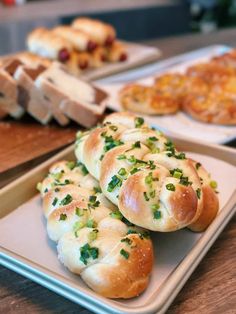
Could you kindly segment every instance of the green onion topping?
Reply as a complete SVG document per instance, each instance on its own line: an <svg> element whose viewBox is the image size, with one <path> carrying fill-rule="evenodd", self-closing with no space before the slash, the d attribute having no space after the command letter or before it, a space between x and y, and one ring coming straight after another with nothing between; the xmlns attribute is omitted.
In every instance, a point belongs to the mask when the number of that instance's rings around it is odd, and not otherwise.
<svg viewBox="0 0 236 314"><path fill-rule="evenodd" d="M154 212L153 213L154 219L161 219L161 211L156 211Z"/></svg>
<svg viewBox="0 0 236 314"><path fill-rule="evenodd" d="M110 192L112 192L116 187L120 187L122 183L122 181L118 176L114 175L108 185L107 191Z"/></svg>
<svg viewBox="0 0 236 314"><path fill-rule="evenodd" d="M127 175L127 172L125 168L121 168L118 172L119 175L123 176Z"/></svg>
<svg viewBox="0 0 236 314"><path fill-rule="evenodd" d="M73 199L71 195L69 194L68 193L65 197L65 198L62 199L60 203L60 205L62 205L63 206L68 204L72 202Z"/></svg>
<svg viewBox="0 0 236 314"><path fill-rule="evenodd" d="M87 227L90 228L96 228L97 227L97 223L92 219L89 219L86 224Z"/></svg>
<svg viewBox="0 0 236 314"><path fill-rule="evenodd" d="M80 248L80 260L86 265L88 264L88 260L89 258L96 259L98 258L99 252L98 248L96 247L91 247L88 243L86 244Z"/></svg>
<svg viewBox="0 0 236 314"><path fill-rule="evenodd" d="M84 176L88 174L89 172L83 163L79 162L77 162L76 167L80 167L81 170Z"/></svg>
<svg viewBox="0 0 236 314"><path fill-rule="evenodd" d="M90 208L94 209L100 205L100 203L97 199L97 196L93 195L89 196L88 208L92 209Z"/></svg>
<svg viewBox="0 0 236 314"><path fill-rule="evenodd" d="M135 148L141 148L141 146L140 141L137 141L133 144L132 145L133 150Z"/></svg>
<svg viewBox="0 0 236 314"><path fill-rule="evenodd" d="M63 221L67 219L67 215L62 213L60 215L59 221Z"/></svg>
<svg viewBox="0 0 236 314"><path fill-rule="evenodd" d="M55 197L52 203L53 207L54 206L57 204L58 200L58 199L59 198Z"/></svg>
<svg viewBox="0 0 236 314"><path fill-rule="evenodd" d="M130 258L129 257L129 252L125 251L127 250L121 249L120 252L121 255L126 259Z"/></svg>
<svg viewBox="0 0 236 314"><path fill-rule="evenodd" d="M122 220L123 218L123 216L119 210L118 210L111 212L110 215L112 218Z"/></svg>
<svg viewBox="0 0 236 314"><path fill-rule="evenodd" d="M131 175L136 173L137 172L141 170L135 167L131 169L130 172Z"/></svg>
<svg viewBox="0 0 236 314"><path fill-rule="evenodd" d="M210 181L210 184L211 188L216 189L218 185L216 181Z"/></svg>
<svg viewBox="0 0 236 314"><path fill-rule="evenodd" d="M110 125L109 127L112 131L116 132L118 129L118 127L114 125Z"/></svg>
<svg viewBox="0 0 236 314"><path fill-rule="evenodd" d="M102 191L100 187L94 187L94 189L93 187L94 193L98 194L96 193L102 193Z"/></svg>
<svg viewBox="0 0 236 314"><path fill-rule="evenodd" d="M126 159L126 155L122 154L117 157L118 160L122 160Z"/></svg>
<svg viewBox="0 0 236 314"><path fill-rule="evenodd" d="M129 245L133 244L132 243L132 240L129 238L125 238L121 239L121 242L124 242L128 244Z"/></svg>
<svg viewBox="0 0 236 314"><path fill-rule="evenodd" d="M68 163L66 164L69 169L72 170L75 168L76 164L74 161L68 161L70 162L66 162Z"/></svg>
<svg viewBox="0 0 236 314"><path fill-rule="evenodd" d="M175 191L175 187L174 184L170 183L166 185L166 189L170 191Z"/></svg>
<svg viewBox="0 0 236 314"><path fill-rule="evenodd" d="M147 192L143 192L144 197L146 201L149 201L149 196L148 198Z"/></svg>
<svg viewBox="0 0 236 314"><path fill-rule="evenodd" d="M97 239L97 237L99 230L98 229L94 229L88 234L88 238L90 242L95 241L93 240Z"/></svg>
<svg viewBox="0 0 236 314"><path fill-rule="evenodd" d="M82 209L78 207L76 207L75 211L76 215L80 217L84 215L84 209Z"/></svg>
<svg viewBox="0 0 236 314"><path fill-rule="evenodd" d="M197 170L201 167L201 163L197 162L195 166Z"/></svg>
<svg viewBox="0 0 236 314"><path fill-rule="evenodd" d="M136 117L135 120L135 128L140 128L144 123L144 119L141 117Z"/></svg>
<svg viewBox="0 0 236 314"><path fill-rule="evenodd" d="M199 200L201 197L201 189L199 187L196 191L197 197Z"/></svg>

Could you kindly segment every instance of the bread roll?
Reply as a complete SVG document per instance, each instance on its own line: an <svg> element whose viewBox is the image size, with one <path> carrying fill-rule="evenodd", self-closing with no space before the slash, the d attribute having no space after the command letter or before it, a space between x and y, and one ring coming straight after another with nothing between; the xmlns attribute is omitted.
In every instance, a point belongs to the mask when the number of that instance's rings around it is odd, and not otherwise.
<svg viewBox="0 0 236 314"><path fill-rule="evenodd" d="M90 37L87 33L81 30L68 26L62 25L64 26L59 26L55 27L52 31L59 36L60 36L71 43L76 50L81 52L86 51L92 51L96 48L97 44Z"/></svg>
<svg viewBox="0 0 236 314"><path fill-rule="evenodd" d="M150 230L166 232L177 230L193 224L200 219L203 209L207 212L215 212L206 214L213 218L218 210L216 195L212 196L213 191L208 192L201 183L200 177L191 160L186 157L184 153L177 151L173 144L160 132L147 127L143 119L122 113L116 113L105 119L104 125L80 137L76 145L76 157L85 164L88 170L100 183L103 193L112 203L116 205L124 216L132 223ZM211 209L207 204L208 200L214 198ZM203 197L206 192L207 196Z"/></svg>
<svg viewBox="0 0 236 314"><path fill-rule="evenodd" d="M45 28L37 28L28 35L27 42L28 49L33 53L38 54L39 56L48 58L52 60L57 60L61 62L65 62L70 59L70 55L73 49L73 45L67 40L60 36Z"/></svg>
<svg viewBox="0 0 236 314"><path fill-rule="evenodd" d="M81 17L82 18L78 18L73 21L72 26L73 27L80 30L85 32L86 33L99 45L103 45L108 46L112 44L114 42L116 35L115 29L110 25L98 20Z"/></svg>
<svg viewBox="0 0 236 314"><path fill-rule="evenodd" d="M52 165L47 176L39 186L43 200L43 208L45 216L47 219L47 229L49 237L54 241L58 242L58 256L61 262L71 271L80 275L87 285L96 292L108 298L130 298L139 295L147 286L153 263L153 252L152 243L147 233L142 229L135 227L125 220L121 214L117 209L113 210L104 206L99 200L98 194L102 194L96 184L93 189L82 189L86 177L90 176L83 165L72 162L61 161ZM64 175L70 176L75 173L78 174L78 180L76 184L64 180ZM47 180L51 178L51 183L49 186ZM84 177L79 176L82 170Z"/></svg>
<svg viewBox="0 0 236 314"><path fill-rule="evenodd" d="M216 216L219 210L219 200L216 193L218 192L214 189L217 189L217 185L215 181L211 180L211 176L210 175L203 166L195 161L191 160L191 161L197 172L199 176L202 187L203 207L202 211L198 219L193 223L188 226L189 229L196 232L201 232L203 231L209 226Z"/></svg>

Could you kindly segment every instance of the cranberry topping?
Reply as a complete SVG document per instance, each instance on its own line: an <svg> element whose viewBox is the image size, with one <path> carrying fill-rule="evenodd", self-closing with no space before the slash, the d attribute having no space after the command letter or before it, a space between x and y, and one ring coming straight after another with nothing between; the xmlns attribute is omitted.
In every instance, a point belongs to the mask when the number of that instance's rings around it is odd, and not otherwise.
<svg viewBox="0 0 236 314"><path fill-rule="evenodd" d="M64 62L68 61L70 59L70 55L69 51L65 48L64 48L60 50L58 54L58 57L59 61Z"/></svg>
<svg viewBox="0 0 236 314"><path fill-rule="evenodd" d="M87 45L87 49L88 51L92 51L96 49L97 45L98 44L93 41L89 40Z"/></svg>
<svg viewBox="0 0 236 314"><path fill-rule="evenodd" d="M112 36L108 36L104 44L106 45L104 46L111 46L114 41L115 38Z"/></svg>
<svg viewBox="0 0 236 314"><path fill-rule="evenodd" d="M119 61L122 62L126 61L127 59L127 54L126 53L122 53L119 58Z"/></svg>

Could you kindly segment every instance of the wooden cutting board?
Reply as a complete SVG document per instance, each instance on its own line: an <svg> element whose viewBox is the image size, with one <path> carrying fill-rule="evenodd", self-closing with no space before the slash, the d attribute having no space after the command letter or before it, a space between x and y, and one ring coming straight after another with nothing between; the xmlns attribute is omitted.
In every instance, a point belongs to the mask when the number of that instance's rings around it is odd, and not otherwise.
<svg viewBox="0 0 236 314"><path fill-rule="evenodd" d="M62 127L57 124L52 122L47 126L43 126L28 116L27 116L19 121L15 121L10 118L0 122L0 175L7 174L9 171L18 167L18 172L21 171L20 165L24 166L26 163L46 155L66 146L74 141L76 133L80 126L72 123L66 127Z"/></svg>

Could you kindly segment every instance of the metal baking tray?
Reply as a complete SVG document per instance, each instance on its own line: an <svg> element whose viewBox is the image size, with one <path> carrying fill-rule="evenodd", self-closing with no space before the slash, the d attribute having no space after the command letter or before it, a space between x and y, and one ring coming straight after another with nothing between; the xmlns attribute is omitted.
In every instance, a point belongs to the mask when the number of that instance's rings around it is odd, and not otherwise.
<svg viewBox="0 0 236 314"><path fill-rule="evenodd" d="M35 188L36 183L44 178L50 165L57 160L66 159L74 159L73 145L61 152L4 188L0 192L0 264L18 273L79 304L96 313L119 313L134 314L164 313L176 296L235 212L236 208L236 150L216 145L204 144L194 141L172 137L179 150L187 151L191 157L195 158L211 171L213 178L217 180L219 185L221 209L215 220L204 233L197 234L185 229L171 233L152 233L155 253L155 263L149 285L145 292L138 297L128 300L113 300L102 297L89 289L82 281L79 276L74 275L64 268L57 259L56 248L55 244L48 239L45 226L45 221L42 213L40 198Z"/></svg>

